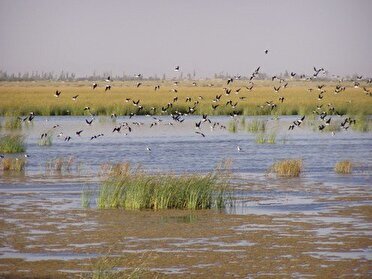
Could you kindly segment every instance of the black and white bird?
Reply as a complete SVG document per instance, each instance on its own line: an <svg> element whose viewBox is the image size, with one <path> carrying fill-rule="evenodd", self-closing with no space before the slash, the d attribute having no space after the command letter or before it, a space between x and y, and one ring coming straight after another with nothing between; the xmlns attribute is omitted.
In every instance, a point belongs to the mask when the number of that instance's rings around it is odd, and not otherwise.
<svg viewBox="0 0 372 279"><path fill-rule="evenodd" d="M90 140L96 139L105 135L101 133L102 134L95 135L90 138Z"/></svg>
<svg viewBox="0 0 372 279"><path fill-rule="evenodd" d="M194 133L201 135L202 137L206 137L204 136L206 135L201 132L197 131Z"/></svg>
<svg viewBox="0 0 372 279"><path fill-rule="evenodd" d="M178 65L174 67L174 71L179 71L180 69L180 65L179 67Z"/></svg>
<svg viewBox="0 0 372 279"><path fill-rule="evenodd" d="M92 118L90 121L86 119L85 120L87 125L88 123L89 127L92 123L94 119Z"/></svg>
<svg viewBox="0 0 372 279"><path fill-rule="evenodd" d="M302 124L305 118L305 116L301 117L303 118L298 119L292 123L295 124L293 125L300 126Z"/></svg>
<svg viewBox="0 0 372 279"><path fill-rule="evenodd" d="M93 83L92 86L93 90L99 85L97 83Z"/></svg>
<svg viewBox="0 0 372 279"><path fill-rule="evenodd" d="M58 98L60 96L61 92L61 91L56 90L55 94L53 95Z"/></svg>
<svg viewBox="0 0 372 279"><path fill-rule="evenodd" d="M80 95L76 95L71 98L73 99L71 100L76 101L79 96Z"/></svg>

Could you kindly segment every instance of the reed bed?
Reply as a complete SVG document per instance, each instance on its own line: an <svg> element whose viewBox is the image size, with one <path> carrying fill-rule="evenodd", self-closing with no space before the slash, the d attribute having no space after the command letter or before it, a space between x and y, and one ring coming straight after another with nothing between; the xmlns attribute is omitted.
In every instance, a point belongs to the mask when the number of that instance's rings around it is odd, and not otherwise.
<svg viewBox="0 0 372 279"><path fill-rule="evenodd" d="M21 135L8 135L10 134L6 135L0 136L0 153L20 153L25 152L26 148L24 141L24 137Z"/></svg>
<svg viewBox="0 0 372 279"><path fill-rule="evenodd" d="M222 96L218 109L212 109L211 100L215 98L216 94L223 93L224 81L215 81L213 87L207 87L206 82L200 81L198 87L193 87L190 81L181 81L177 88L178 93L172 92L173 87L171 83L159 81L144 81L142 86L136 88L136 81L131 82L113 82L111 91L104 92L103 84L93 91L90 82L42 82L0 83L0 115L5 115L10 113L14 115L28 115L31 111L38 115L85 115L84 106L90 106L96 115L110 115L114 112L118 115L127 115L132 112L139 114L148 114L151 106L157 107L156 114L161 114L161 107L172 101L176 95L179 100L169 112L176 110L187 112L191 103L186 103L186 98L191 97L193 101L200 101L195 110L196 114L206 113L210 115L226 115L232 112L232 107L223 105L228 99L239 103L234 110L239 114L250 115L310 115L319 103L317 99L318 94L317 90L311 93L307 92L307 88L315 88L318 82L302 82L292 81L289 87L283 90L281 94L286 100L282 103L275 101L277 97L272 89L272 84L264 81L256 81L255 86L251 92L246 92L243 87L238 95ZM363 114L368 115L372 114L372 98L363 93L361 89L353 88L351 83L345 83L347 90L337 95L325 92L324 99L327 103L331 103L336 107L337 111L351 115ZM125 103L125 97L134 100L140 100L144 109L138 112L131 102ZM233 82L232 90L247 85L245 80ZM273 110L265 104L267 100L272 100L278 105ZM53 97L56 89L62 92L59 98ZM154 91L154 85L161 84L161 90ZM326 82L326 87L331 88L335 84ZM73 101L71 96L79 95L77 100ZM243 100L238 98L242 96L247 98ZM204 99L197 99L200 95Z"/></svg>
<svg viewBox="0 0 372 279"><path fill-rule="evenodd" d="M148 174L139 167L133 168L128 163L114 165L111 172L106 180L101 187L98 195L97 204L99 208L147 209L159 210L162 209L209 209L213 208L222 209L231 201L231 199L226 177L221 170L206 174L186 174L182 175L168 174Z"/></svg>
<svg viewBox="0 0 372 279"><path fill-rule="evenodd" d="M2 158L0 162L0 170L5 171L9 171L20 172L24 171L26 163L26 160L23 158Z"/></svg>
<svg viewBox="0 0 372 279"><path fill-rule="evenodd" d="M335 164L334 171L339 174L350 174L352 171L352 166L353 166L352 162L347 160L343 160L343 161L338 162Z"/></svg>
<svg viewBox="0 0 372 279"><path fill-rule="evenodd" d="M285 159L287 160L282 160L274 163L271 168L271 171L275 173L279 176L286 177L299 177L300 174L302 170L303 165L301 159Z"/></svg>

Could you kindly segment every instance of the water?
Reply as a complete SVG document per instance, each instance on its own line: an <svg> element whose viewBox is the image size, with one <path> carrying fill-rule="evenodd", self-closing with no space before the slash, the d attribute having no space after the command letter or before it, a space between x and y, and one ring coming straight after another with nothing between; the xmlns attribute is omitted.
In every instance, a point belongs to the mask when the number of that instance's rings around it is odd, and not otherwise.
<svg viewBox="0 0 372 279"><path fill-rule="evenodd" d="M195 133L195 122L201 121L201 116L186 116L184 123L176 123L168 116L157 117L162 121L150 128L155 120L150 117L118 118L115 123L110 119L95 119L92 126L85 125L85 117L64 117L37 117L32 124L22 130L26 140L28 158L25 173L16 175L0 174L0 245L0 273L29 271L35 274L48 274L47 261L59 262L55 268L67 274L86 272L93 259L108 255L115 258L125 255L134 261L138 255L162 255L150 261L149 271L182 276L195 275L203 276L221 271L221 262L226 262L227 274L243 277L254 273L255 267L262 269L262 261L272 260L272 269L261 270L261 274L281 274L285 277L314 276L321 265L322 271L333 270L365 275L371 251L365 239L372 237L371 209L372 167L372 134L341 130L335 134L315 132L305 125L288 132L288 126L296 117L281 117L279 121L268 119L269 133L276 132L276 144L256 144L255 135L242 131L232 133L218 127L211 131L209 122L203 123L201 129L205 137ZM94 194L91 201L93 209L83 209L81 203L82 189L98 190L101 180L102 165L106 163L130 162L152 172L171 172L176 173L213 171L217 165L227 159L232 161L235 206L222 212L206 211L199 212L173 211L149 212L101 211L95 209ZM299 178L278 178L267 170L275 161L290 158L303 159L304 169ZM58 157L74 158L70 170L55 172L45 166ZM333 170L335 163L342 160L350 160L354 163L353 173L346 175L336 174ZM53 144L49 146L38 146L40 134L53 129ZM112 133L113 128L125 120L132 128L132 132ZM231 117L210 117L211 121L226 126ZM130 265L126 261L115 270L130 270ZM178 263L172 255L187 260L188 264ZM289 257L296 269L285 268ZM91 137L101 133L105 135L90 141ZM64 142L64 136L72 136L72 141ZM308 265L295 261L305 258ZM83 129L80 138L74 132ZM245 263L243 267L234 263ZM56 136L63 132L63 137ZM248 255L255 255L253 260Z"/></svg>
<svg viewBox="0 0 372 279"><path fill-rule="evenodd" d="M171 120L171 116L158 117L163 121L150 129L150 124L156 121L150 117L126 117L118 118L114 124L109 118L102 120L96 119L91 127L85 124L85 117L37 117L34 124L23 132L27 135L27 152L30 156L27 166L27 175L39 174L44 168L45 163L51 158L73 156L76 161L81 162L81 167L86 171L96 172L105 161L110 163L128 161L143 165L145 169L180 172L204 172L213 170L218 163L225 159L233 159L233 172L247 174L262 174L277 160L289 158L303 158L305 167L302 178L314 181L329 181L335 183L359 184L366 185L371 184L372 162L372 140L371 133L338 132L334 137L329 133L314 132L305 127L300 127L292 131L287 131L288 123L296 119L295 117L282 117L279 121L271 120L268 124L272 131L276 131L276 144L255 144L255 135L244 132L232 133L218 127L211 131L209 122L203 123L201 131L206 134L205 138L195 133L194 123L200 120L201 116L188 116L183 123L176 123L172 126L167 125ZM332 170L336 162L345 159L355 162L357 167L354 174L350 176L342 176L334 174ZM37 144L42 132L49 130L55 124L61 125L54 130L53 146L48 147L42 147ZM112 133L113 128L118 124L125 121L130 124L133 132ZM219 122L226 125L230 117L209 117L214 122ZM105 135L97 139L90 140L91 136L101 133ZM81 138L76 136L74 131L83 130ZM71 136L72 140L68 142L63 141L65 136ZM62 132L64 136L59 139L55 136ZM139 126L131 123L138 122L144 124ZM146 151L146 147L151 147L151 152ZM242 148L240 153L237 149L238 145Z"/></svg>

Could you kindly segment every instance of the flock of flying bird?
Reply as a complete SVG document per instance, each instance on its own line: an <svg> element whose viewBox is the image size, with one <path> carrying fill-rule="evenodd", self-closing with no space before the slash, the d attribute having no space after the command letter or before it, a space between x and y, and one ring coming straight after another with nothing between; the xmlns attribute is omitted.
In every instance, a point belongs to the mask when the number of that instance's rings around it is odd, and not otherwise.
<svg viewBox="0 0 372 279"><path fill-rule="evenodd" d="M171 121L166 124L172 126L176 123L182 123L187 115L194 114L200 101L204 100L204 96L198 96L197 100L192 101L192 97L187 97L185 102L190 104L187 111L181 112L173 109L173 104L178 101L179 96L175 96L172 101L161 107L161 114L167 114L171 116ZM326 126L330 126L333 115L344 116L331 104L325 105L321 103L325 91L325 85L318 85L315 90L319 90L318 97L319 105L314 109L313 113L319 116L320 123L318 127L320 131L324 130ZM239 80L242 76L238 75L226 80L226 85L223 89L224 95L228 96L233 93L237 95L242 91L252 91L255 85L253 81L258 75L261 67L257 67L249 77L247 85L233 90L231 87L235 80ZM290 72L290 80L286 80L274 75L270 78L274 82L278 81L279 85L273 87L273 92L278 93L286 89L289 82L295 78L313 80L317 78L321 73L325 73L324 68L318 68L314 67L312 76L298 75L294 72ZM201 127L203 123L209 123L212 130L216 128L227 129L224 125L218 122L214 122L209 118L207 114L203 114L201 120L195 123L195 133L205 138L206 134L201 131ZM113 128L112 133L121 133L123 130L126 135L131 132L134 126L140 126L145 124L140 122L122 122ZM131 103L137 109L136 113L129 113L129 119L138 114L142 114L143 107L140 100L132 100L128 97L124 102ZM231 111L229 114L233 119L240 114L236 109L239 103L230 99L225 102L225 107L231 106ZM156 116L158 113L156 107L151 107L149 116L154 119L150 124L150 128L159 125L163 120ZM222 98L223 94L217 94L211 101L211 109L215 110L223 106ZM346 116L341 123L341 128L347 130L352 125L356 123L356 120ZM281 104L268 100L265 104L258 106L263 109L268 109L269 113ZM93 124L96 115L90 107L87 106L83 109L90 114L91 118L85 120L85 124L89 126ZM293 130L304 122L306 116L302 116L290 124L288 130ZM112 85L112 80L110 76L105 81L104 91L111 90ZM334 94L338 94L347 89L341 83L334 88ZM48 137L52 131L61 126L54 125L51 129L41 134L41 139ZM67 142L74 138L70 135L65 135L61 131L57 136ZM359 88L363 77L359 75L354 82L354 88ZM31 113L21 120L30 122L34 119L35 115L32 111ZM135 87L141 87L142 74L134 75L139 80ZM102 132L90 137L90 140L94 140L104 136ZM170 91L178 93L177 85L179 85L179 81L174 81L174 88ZM80 137L85 129L81 129L75 132L75 137ZM363 86L363 92L372 97L372 92ZM63 93L57 89L54 96L59 99ZM95 81L92 85L92 90L96 90L100 86ZM282 96L278 96L278 102L283 103L286 99ZM160 85L155 85L154 91L160 90ZM246 97L241 94L238 99L243 101ZM73 101L77 101L79 94L72 97ZM178 72L181 66L175 66L174 71ZM117 115L113 113L110 118L116 119ZM270 50L264 50L265 56ZM311 92L315 89L309 88L308 91ZM371 83L371 78L365 81ZM191 84L197 86L196 81ZM207 86L214 87L213 83ZM147 150L152 151L148 146ZM240 151L240 147L236 147Z"/></svg>

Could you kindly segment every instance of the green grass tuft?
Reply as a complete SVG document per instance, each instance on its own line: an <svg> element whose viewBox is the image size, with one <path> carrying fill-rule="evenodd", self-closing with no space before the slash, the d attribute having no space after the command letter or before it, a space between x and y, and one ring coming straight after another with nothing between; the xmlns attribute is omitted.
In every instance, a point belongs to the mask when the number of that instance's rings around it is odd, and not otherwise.
<svg viewBox="0 0 372 279"><path fill-rule="evenodd" d="M246 130L249 132L254 133L264 133L266 130L266 123L268 123L264 120L257 119L247 122L246 126Z"/></svg>
<svg viewBox="0 0 372 279"><path fill-rule="evenodd" d="M48 135L40 139L39 138L38 145L41 146L51 146L53 143L53 139L52 141L53 135L51 134L49 135Z"/></svg>
<svg viewBox="0 0 372 279"><path fill-rule="evenodd" d="M275 144L276 142L276 134L274 133L268 134L260 133L256 135L256 143L259 144Z"/></svg>
<svg viewBox="0 0 372 279"><path fill-rule="evenodd" d="M22 122L20 118L15 116L7 116L5 119L5 123L4 128L10 130L14 130L21 129L22 127Z"/></svg>
<svg viewBox="0 0 372 279"><path fill-rule="evenodd" d="M84 187L82 191L81 198L81 203L83 208L89 208L91 207L91 203L93 195L94 195L94 191L88 187Z"/></svg>
<svg viewBox="0 0 372 279"><path fill-rule="evenodd" d="M25 152L26 148L24 142L24 137L20 135L5 135L0 137L0 153L20 153Z"/></svg>
<svg viewBox="0 0 372 279"><path fill-rule="evenodd" d="M128 163L113 165L113 170L101 187L97 201L98 208L149 209L157 210L162 209L207 209L214 208L223 209L229 200L227 183L221 171L218 171L204 175L198 174L186 174L182 175L166 174L149 174L138 168L132 169Z"/></svg>
<svg viewBox="0 0 372 279"><path fill-rule="evenodd" d="M351 128L355 131L360 132L367 132L371 131L372 127L372 120L371 120L365 115L360 114L355 117L356 121L356 123L352 125L351 124Z"/></svg>

